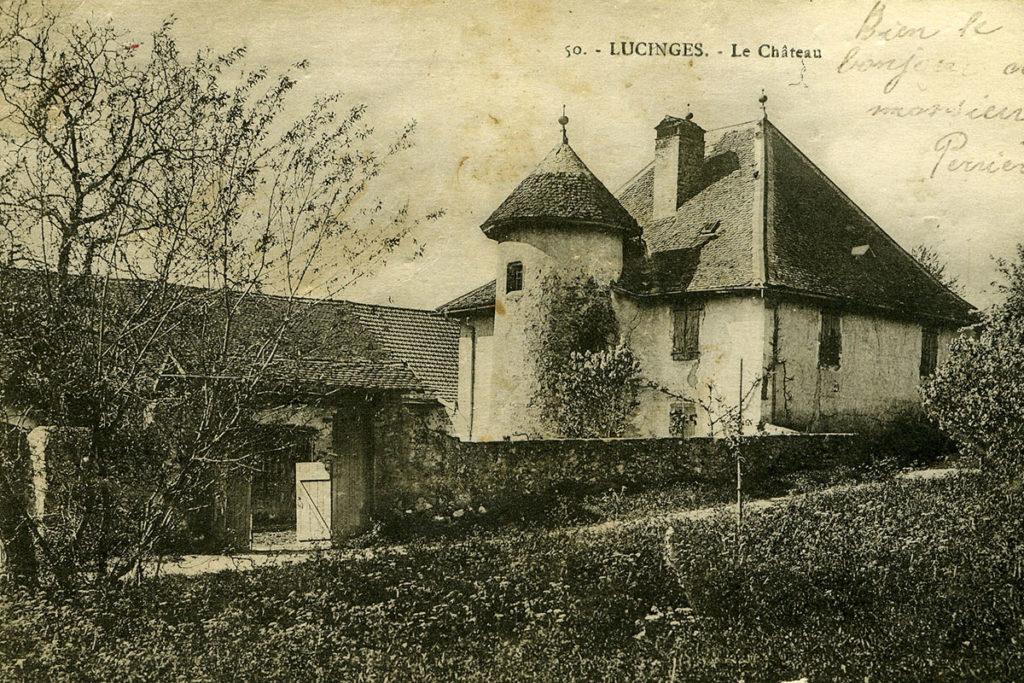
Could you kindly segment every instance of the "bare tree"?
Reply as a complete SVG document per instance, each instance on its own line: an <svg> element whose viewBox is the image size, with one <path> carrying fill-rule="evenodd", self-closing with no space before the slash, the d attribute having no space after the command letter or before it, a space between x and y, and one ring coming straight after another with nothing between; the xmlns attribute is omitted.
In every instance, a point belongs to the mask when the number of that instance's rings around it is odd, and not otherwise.
<svg viewBox="0 0 1024 683"><path fill-rule="evenodd" d="M958 294L962 293L963 288L959 278L948 270L948 263L935 249L920 243L911 250L911 255L936 279L949 289Z"/></svg>
<svg viewBox="0 0 1024 683"><path fill-rule="evenodd" d="M290 117L288 103L303 63L280 75L245 67L245 49L183 56L176 45L170 20L145 41L134 41L110 23L69 23L56 14L23 2L0 9L0 298L6 313L0 322L0 404L32 412L44 424L84 433L88 449L63 466L65 479L50 486L53 495L67 498L61 520L40 520L9 494L0 526L0 543L33 538L32 558L18 553L26 577L38 566L54 581L72 584L87 568L101 581L138 569L143 558L167 541L225 468L246 468L254 452L255 411L274 398L272 367L311 307L297 297L315 281L329 295L356 280L395 248L416 224L404 206L390 207L371 188L389 158L410 145L413 125L384 137L373 132L364 105L345 107L339 94L320 97L297 118ZM24 485L24 448L7 448L0 455L0 495ZM193 381L158 392L152 378L169 359L187 364ZM269 287L282 295L272 309L253 313L257 295ZM337 262L334 274L320 272L325 252Z"/></svg>

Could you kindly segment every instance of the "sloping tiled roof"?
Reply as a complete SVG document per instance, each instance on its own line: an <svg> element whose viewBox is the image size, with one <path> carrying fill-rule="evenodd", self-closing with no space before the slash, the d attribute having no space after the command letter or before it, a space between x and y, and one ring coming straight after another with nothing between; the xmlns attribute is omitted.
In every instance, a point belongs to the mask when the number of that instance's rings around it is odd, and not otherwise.
<svg viewBox="0 0 1024 683"><path fill-rule="evenodd" d="M861 210L766 119L707 132L704 172L699 191L668 218L652 221L653 162L646 167L618 192L621 203L635 216L642 227L650 258L628 263L619 285L640 295L754 288L824 297L856 305L889 310L909 315L932 317L962 324L968 322L972 306L936 280ZM870 253L856 257L851 250L869 244Z"/></svg>
<svg viewBox="0 0 1024 683"><path fill-rule="evenodd" d="M380 341L391 356L407 364L428 390L444 400L455 401L457 397L459 328L457 324L432 311L364 304L352 304L361 323Z"/></svg>
<svg viewBox="0 0 1024 683"><path fill-rule="evenodd" d="M274 355L282 359L302 360L387 362L395 360L380 339L361 321L356 304L346 301L319 299L290 298L256 294L241 297L233 324L238 332L234 335L235 353L241 356L251 355L248 345L267 339L277 339L276 330L282 329Z"/></svg>
<svg viewBox="0 0 1024 683"><path fill-rule="evenodd" d="M669 291L703 290L752 286L755 281L752 230L757 209L754 199L762 171L756 167L755 148L758 131L757 122L707 132L705 138L705 162L698 192L680 206L675 215L656 221L651 221L653 162L619 193L623 205L635 215L643 228L643 235L649 252L654 253L685 249L699 249L700 256L676 283L662 282L661 286ZM715 225L713 233L700 234Z"/></svg>
<svg viewBox="0 0 1024 683"><path fill-rule="evenodd" d="M455 314L479 309L494 308L496 297L496 280L491 281L438 307L437 311Z"/></svg>
<svg viewBox="0 0 1024 683"><path fill-rule="evenodd" d="M489 237L511 222L555 220L595 224L632 233L636 231L636 222L612 194L579 158L566 141L551 151L536 169L523 180L482 225L483 230Z"/></svg>
<svg viewBox="0 0 1024 683"><path fill-rule="evenodd" d="M288 386L316 392L342 388L349 389L416 391L423 390L423 385L405 363L396 360L372 361L364 359L334 360L275 358L261 374L264 381L279 382Z"/></svg>
<svg viewBox="0 0 1024 683"><path fill-rule="evenodd" d="M435 312L334 300L285 299L271 296L251 295L242 300L235 322L236 329L234 353L252 358L252 344L267 339L276 339L275 330L286 318L288 322L274 353L274 358L262 373L268 381L291 382L296 388L333 390L341 388L420 391L446 401L454 401L457 394L458 357L458 324ZM188 350L182 350L181 355L189 358ZM245 368L239 368L240 376L245 376Z"/></svg>
<svg viewBox="0 0 1024 683"><path fill-rule="evenodd" d="M179 354L172 357L159 372L163 379L177 379L198 377L256 381L266 390L275 391L281 389L319 394L325 394L344 389L362 389L372 391L423 391L423 385L404 362L393 360L371 360L364 358L341 360L275 357L264 364L251 357L231 357L213 373L201 369L202 360L190 359Z"/></svg>
<svg viewBox="0 0 1024 683"><path fill-rule="evenodd" d="M420 389L445 401L454 401L457 394L459 328L456 323L435 312L338 300L283 299L269 296L253 296L248 299L245 319L253 325L274 325L287 313L290 321L288 332L279 345L278 354L285 363L312 363L311 372L330 371L333 365L316 365L321 362L343 363L333 381L346 377L352 378L352 388L374 388L366 384L375 377L381 380L380 389ZM395 381L394 363L405 365L416 385L412 387L404 375ZM356 373L357 363L363 363L363 369Z"/></svg>
<svg viewBox="0 0 1024 683"><path fill-rule="evenodd" d="M267 339L276 339L275 330L286 320L285 334L281 335L275 353L274 367L280 364L297 378L305 374L337 389L347 380L349 388L392 390L420 390L444 400L454 401L457 394L459 325L436 312L328 299L289 298L255 294L241 298L235 320L237 354L251 356L251 349L247 345ZM404 374L396 374L396 364L407 368Z"/></svg>
<svg viewBox="0 0 1024 683"><path fill-rule="evenodd" d="M81 281L83 287L102 287L108 301L106 315L117 315L119 311L137 318L137 326L159 318L164 331L158 338L153 353L141 360L153 373L168 376L194 376L225 373L241 378L251 376L254 368L228 365L215 370L201 367L206 363L215 364L210 349L219 349L224 334L226 305L231 307L229 358L246 359L251 364L268 357L273 359L260 373L260 379L275 382L293 381L296 388L351 389L418 391L452 402L457 394L459 324L433 311L363 304L339 300L293 298L232 292L226 300L223 291L181 286L158 290L158 284L144 280L88 278ZM47 272L3 267L0 271L0 300L7 296L21 300L44 297ZM154 293L163 291L165 296L153 311L146 308ZM165 367L166 353L174 356L180 367ZM86 306L81 313L85 325L93 314Z"/></svg>
<svg viewBox="0 0 1024 683"><path fill-rule="evenodd" d="M969 322L973 306L941 284L861 210L771 123L766 126L766 212L765 249L767 281L775 287L855 301L898 311L937 317L964 323ZM854 257L853 249L865 245L869 246L869 253Z"/></svg>

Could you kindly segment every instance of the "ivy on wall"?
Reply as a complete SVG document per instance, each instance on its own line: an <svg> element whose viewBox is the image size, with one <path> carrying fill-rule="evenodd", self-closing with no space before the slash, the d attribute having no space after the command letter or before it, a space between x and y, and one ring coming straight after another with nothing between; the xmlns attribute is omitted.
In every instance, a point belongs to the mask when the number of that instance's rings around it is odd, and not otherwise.
<svg viewBox="0 0 1024 683"><path fill-rule="evenodd" d="M538 390L533 400L545 428L553 435L571 438L618 437L628 435L642 382L639 363L630 348L620 340L609 287L598 283L590 276L550 273L541 282L539 324L532 329L532 338L528 340L538 380Z"/></svg>

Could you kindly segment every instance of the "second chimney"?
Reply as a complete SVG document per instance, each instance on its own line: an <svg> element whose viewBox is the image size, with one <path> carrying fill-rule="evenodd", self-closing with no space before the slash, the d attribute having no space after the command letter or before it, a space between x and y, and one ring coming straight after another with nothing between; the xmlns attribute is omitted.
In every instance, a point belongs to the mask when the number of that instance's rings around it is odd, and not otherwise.
<svg viewBox="0 0 1024 683"><path fill-rule="evenodd" d="M698 192L704 157L704 130L690 120L689 114L686 119L667 116L656 126L656 136L653 190L652 218L656 220L673 215L682 203Z"/></svg>

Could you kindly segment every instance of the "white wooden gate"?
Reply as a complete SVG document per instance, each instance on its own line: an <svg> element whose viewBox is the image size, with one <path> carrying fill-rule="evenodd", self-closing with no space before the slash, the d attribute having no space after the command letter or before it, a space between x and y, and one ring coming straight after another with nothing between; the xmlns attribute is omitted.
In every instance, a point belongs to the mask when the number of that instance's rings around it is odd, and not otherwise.
<svg viewBox="0 0 1024 683"><path fill-rule="evenodd" d="M331 536L331 479L326 464L321 462L296 462L296 541L310 541L329 540Z"/></svg>

